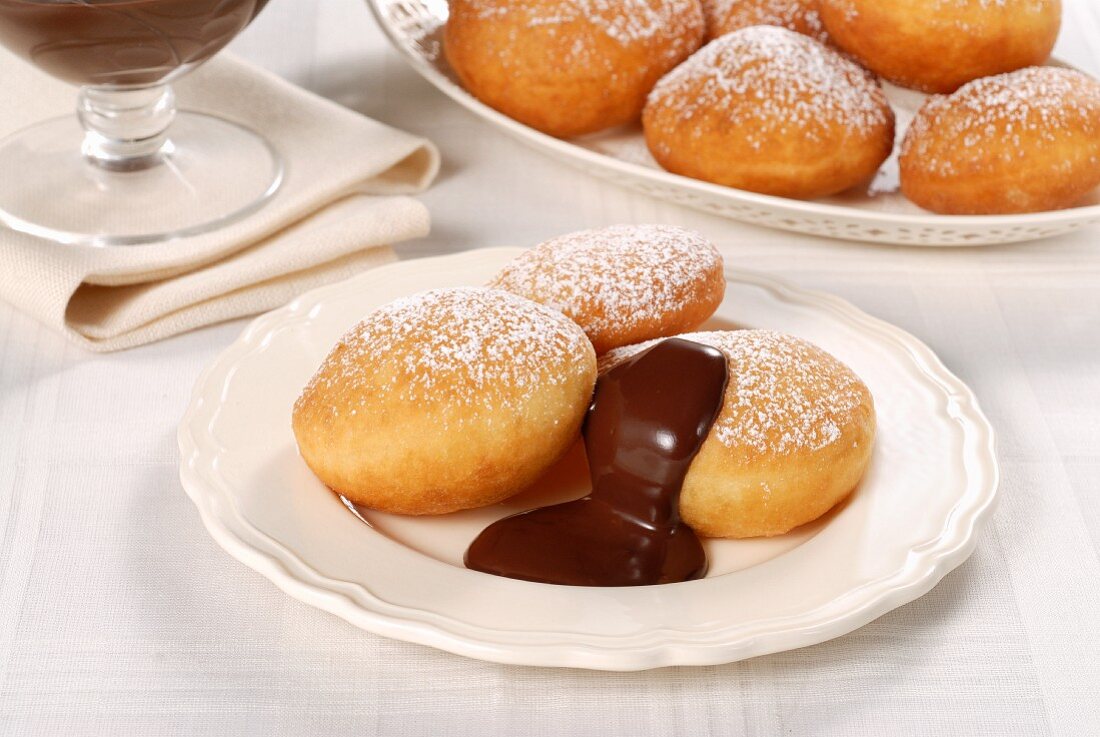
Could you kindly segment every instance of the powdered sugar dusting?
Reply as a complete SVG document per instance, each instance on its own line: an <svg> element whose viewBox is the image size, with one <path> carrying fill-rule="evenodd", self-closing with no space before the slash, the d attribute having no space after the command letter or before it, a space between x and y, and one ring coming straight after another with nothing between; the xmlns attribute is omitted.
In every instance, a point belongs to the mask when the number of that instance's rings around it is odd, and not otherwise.
<svg viewBox="0 0 1100 737"><path fill-rule="evenodd" d="M804 34L823 42L829 38L818 10L818 0L702 0L702 5L707 24L708 34L712 37L717 37L741 28L757 25L775 25Z"/></svg>
<svg viewBox="0 0 1100 737"><path fill-rule="evenodd" d="M372 397L394 395L402 402L430 404L444 403L497 409L519 405L541 387L562 384L591 370L592 348L581 330L561 313L505 291L482 288L453 288L428 291L397 300L377 309L341 339L306 388L303 397L320 390L337 389L345 395L357 395L362 406Z"/></svg>
<svg viewBox="0 0 1100 737"><path fill-rule="evenodd" d="M573 233L550 240L523 254L505 268L493 281L492 285L519 293L556 308L578 321L589 335L610 331L628 331L638 326L656 322L682 308L685 299L707 276L722 268L722 259L717 249L699 234L679 227L660 225L620 225Z"/></svg>
<svg viewBox="0 0 1100 737"><path fill-rule="evenodd" d="M518 18L517 29L539 29L550 35L569 32L564 27L581 21L625 48L649 43L657 39L668 40L667 57L680 59L694 49L688 46L690 38L698 39L691 29L701 29L703 24L700 6L696 0L559 0L555 2L521 3L508 0L463 0L462 4L482 20L504 19L510 16ZM592 64L591 52L583 33L574 32L576 39L563 62ZM510 65L512 52L524 39L514 34L511 46L498 50L503 65Z"/></svg>
<svg viewBox="0 0 1100 737"><path fill-rule="evenodd" d="M764 454L786 455L801 450L818 450L839 441L853 411L870 399L867 389L851 369L821 349L802 339L767 329L689 333L677 337L717 348L726 354L729 365L729 381L722 410L713 428L714 436L726 447ZM601 374L659 341L648 342L613 350L600 359Z"/></svg>
<svg viewBox="0 0 1100 737"><path fill-rule="evenodd" d="M763 146L771 136L795 131L808 140L822 140L822 132L839 124L867 135L890 122L891 114L885 95L873 77L857 65L809 37L775 26L752 26L715 39L658 82L648 99L648 108L671 113L668 117L690 124L692 119L702 112L721 114L744 134L750 145Z"/></svg>
<svg viewBox="0 0 1100 737"><path fill-rule="evenodd" d="M529 3L517 3L506 0L466 0L480 18L500 17L513 13L524 13L528 27L557 26L587 19L610 38L624 45L654 37L667 32L697 11L697 0L559 0L555 2Z"/></svg>
<svg viewBox="0 0 1100 737"><path fill-rule="evenodd" d="M1037 149L1052 146L1071 131L1097 140L1092 156L1093 163L1100 164L1100 83L1077 70L1054 67L1030 67L1018 71L979 79L968 83L951 95L933 97L919 110L901 146L901 156L919 163L923 170L942 177L949 177L1032 160Z"/></svg>

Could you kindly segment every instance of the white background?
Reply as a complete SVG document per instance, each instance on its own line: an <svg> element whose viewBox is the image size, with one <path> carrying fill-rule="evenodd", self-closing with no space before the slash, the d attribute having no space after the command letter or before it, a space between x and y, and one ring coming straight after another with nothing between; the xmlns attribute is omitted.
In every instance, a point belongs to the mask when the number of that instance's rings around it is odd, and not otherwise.
<svg viewBox="0 0 1100 737"><path fill-rule="evenodd" d="M493 245L528 245L572 229L622 222L670 222L697 228L720 245L728 261L840 295L923 338L976 391L997 431L1004 480L999 508L971 560L926 596L839 640L807 649L719 667L611 674L510 667L481 663L367 634L291 599L223 552L209 539L179 486L174 431L197 373L243 328L239 321L113 356L88 355L0 303L0 734L126 735L177 734L336 735L595 734L1078 735L1100 732L1100 228L1050 241L1005 247L942 251L845 244L753 228L656 201L586 177L503 137L428 87L389 48L360 0L275 0L235 45L235 51L291 80L380 120L430 137L441 147L446 163L437 185L423 196L435 219L431 237L398 249L405 258ZM1100 7L1095 0L1069 0L1058 54L1094 74L1100 72Z"/></svg>

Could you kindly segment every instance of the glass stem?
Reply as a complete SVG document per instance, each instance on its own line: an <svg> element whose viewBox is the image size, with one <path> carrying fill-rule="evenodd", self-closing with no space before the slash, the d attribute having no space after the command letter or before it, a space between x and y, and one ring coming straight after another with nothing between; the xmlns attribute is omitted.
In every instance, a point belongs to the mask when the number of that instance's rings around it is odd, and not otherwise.
<svg viewBox="0 0 1100 737"><path fill-rule="evenodd" d="M82 150L87 160L93 164L111 171L134 171L146 169L159 164L172 149L167 133L176 113L175 97L170 85L156 85L147 87L122 89L92 86L86 86L81 89L78 106L78 116L85 133Z"/></svg>

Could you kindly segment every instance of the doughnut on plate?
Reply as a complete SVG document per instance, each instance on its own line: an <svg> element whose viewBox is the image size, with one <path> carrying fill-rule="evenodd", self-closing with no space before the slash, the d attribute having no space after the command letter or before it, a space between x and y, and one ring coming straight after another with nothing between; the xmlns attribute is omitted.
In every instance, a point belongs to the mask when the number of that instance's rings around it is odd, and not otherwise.
<svg viewBox="0 0 1100 737"><path fill-rule="evenodd" d="M841 195L808 201L758 194L717 185L664 172L649 154L639 124L566 141L551 137L515 121L481 103L462 88L441 51L441 33L448 7L445 0L367 0L387 36L417 72L455 101L512 136L591 175L604 178L649 195L737 220L792 231L847 240L922 246L977 246L1042 239L1100 222L1100 191L1095 192L1080 205L1069 209L1021 215L973 216L934 215L909 202L898 190L897 147L871 183ZM909 123L928 96L884 83L884 89L897 117L897 145L903 138Z"/></svg>
<svg viewBox="0 0 1100 737"><path fill-rule="evenodd" d="M364 511L361 519L312 475L297 453L290 420L293 401L337 339L372 309L395 298L432 288L483 284L520 251L493 249L389 265L315 291L257 319L201 376L179 430L182 482L212 536L224 549L296 598L341 617L367 631L486 660L517 664L619 670L720 663L815 644L847 633L926 592L969 556L993 507L998 477L991 429L970 391L918 340L836 298L801 290L757 274L729 270L725 301L703 329L758 327L786 331L816 343L855 369L875 396L879 430L870 470L849 500L817 522L772 539L706 541L712 568L706 578L681 584L616 589L563 587L500 578L462 568L462 552L484 526L508 513L587 493L583 452L576 447L540 484L497 506L434 518L405 518Z"/></svg>

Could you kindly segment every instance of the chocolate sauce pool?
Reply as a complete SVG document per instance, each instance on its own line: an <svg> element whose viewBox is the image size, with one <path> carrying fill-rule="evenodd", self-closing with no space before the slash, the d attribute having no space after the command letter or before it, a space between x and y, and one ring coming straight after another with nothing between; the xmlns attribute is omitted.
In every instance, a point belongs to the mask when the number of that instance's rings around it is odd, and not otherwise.
<svg viewBox="0 0 1100 737"><path fill-rule="evenodd" d="M488 526L466 552L466 566L472 569L505 577L547 583L589 586L631 586L679 582L703 577L707 567L706 555L695 533L680 521L678 507L683 480L721 408L728 376L725 355L713 348L676 338L663 341L610 371L598 381L583 433L594 491L580 500L516 514Z"/></svg>

